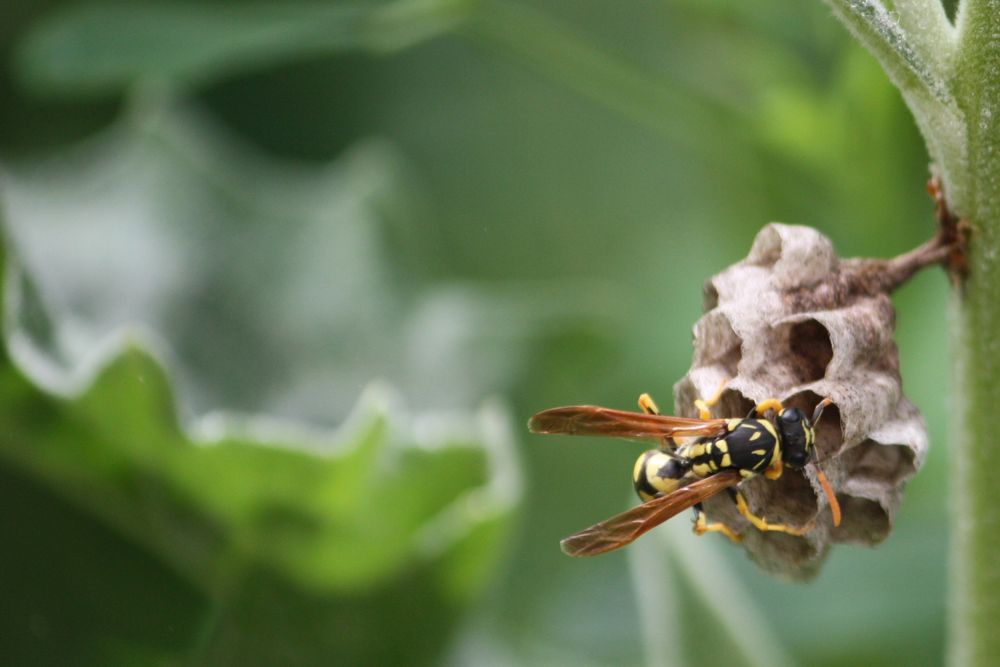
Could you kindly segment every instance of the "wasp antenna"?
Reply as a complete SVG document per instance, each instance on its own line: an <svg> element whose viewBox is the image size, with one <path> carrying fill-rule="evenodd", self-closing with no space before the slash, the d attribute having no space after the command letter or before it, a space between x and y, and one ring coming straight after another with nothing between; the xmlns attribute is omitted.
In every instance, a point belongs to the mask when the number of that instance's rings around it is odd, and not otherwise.
<svg viewBox="0 0 1000 667"><path fill-rule="evenodd" d="M818 422L822 415L825 408L833 403L833 401L830 397L826 397L818 403L814 411L811 421L811 426L815 426Z"/></svg>
<svg viewBox="0 0 1000 667"><path fill-rule="evenodd" d="M816 455L816 451L814 448L813 453L813 464L815 468L817 478L824 491L831 510L833 525L838 528L841 523L842 516L840 506L835 494L824 472L823 472Z"/></svg>

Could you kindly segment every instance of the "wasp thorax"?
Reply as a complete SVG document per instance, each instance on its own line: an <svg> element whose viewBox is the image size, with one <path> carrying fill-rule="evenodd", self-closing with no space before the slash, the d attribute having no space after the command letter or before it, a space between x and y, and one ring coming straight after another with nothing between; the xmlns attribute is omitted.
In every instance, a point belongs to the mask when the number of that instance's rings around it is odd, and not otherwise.
<svg viewBox="0 0 1000 667"><path fill-rule="evenodd" d="M689 464L667 454L661 450L656 449L646 451L637 459L633 472L633 485L641 500L645 501L662 494L668 494L679 488L681 479L685 476L690 468Z"/></svg>
<svg viewBox="0 0 1000 667"><path fill-rule="evenodd" d="M756 476L740 485L750 509L766 514L768 520L801 527L815 521L816 527L802 536L754 531L723 496L704 503L710 520L723 521L743 535L746 551L764 568L796 579L814 575L831 544L841 542L872 545L886 538L905 483L922 464L927 445L927 433L919 412L902 394L897 350L893 341L894 315L881 260L838 259L828 238L807 227L770 224L759 233L747 258L710 279L706 285L705 314L694 327L694 362L689 372L675 387L675 403L679 416L697 417L696 400L711 397L724 379L728 387L712 410L714 417L741 417L757 403L775 397L787 408L773 419L786 449L782 457L787 469L778 480ZM834 527L826 497L815 472L813 448L843 510L840 527ZM825 412L817 409L815 429L810 428L811 414L825 396L833 400Z"/></svg>

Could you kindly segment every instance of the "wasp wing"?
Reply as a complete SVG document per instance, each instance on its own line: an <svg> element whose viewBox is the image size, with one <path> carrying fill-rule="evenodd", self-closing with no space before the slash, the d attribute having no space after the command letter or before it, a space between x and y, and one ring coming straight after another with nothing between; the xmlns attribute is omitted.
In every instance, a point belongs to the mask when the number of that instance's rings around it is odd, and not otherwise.
<svg viewBox="0 0 1000 667"><path fill-rule="evenodd" d="M632 542L646 532L683 511L739 483L743 477L736 471L724 471L706 478L700 479L667 495L655 498L645 503L574 534L561 541L561 550L568 555L576 557L597 555L620 548Z"/></svg>
<svg viewBox="0 0 1000 667"><path fill-rule="evenodd" d="M594 435L638 439L658 439L677 436L698 436L715 437L725 433L726 419L704 420L624 411L597 406L582 405L553 408L538 413L529 420L529 429L535 433L581 435Z"/></svg>

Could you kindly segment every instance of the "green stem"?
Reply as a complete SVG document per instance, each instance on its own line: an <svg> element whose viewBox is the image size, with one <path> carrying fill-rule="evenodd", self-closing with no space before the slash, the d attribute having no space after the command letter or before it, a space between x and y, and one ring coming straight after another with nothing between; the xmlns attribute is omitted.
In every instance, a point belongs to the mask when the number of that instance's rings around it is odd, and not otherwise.
<svg viewBox="0 0 1000 667"><path fill-rule="evenodd" d="M957 316L954 321L956 445L953 449L952 487L954 515L952 534L950 664L963 667L994 665L1000 652L1000 544L1000 489L995 472L997 445L995 419L997 398L1000 393L1000 262L1000 165L997 160L1000 143L1000 79L996 74L1000 61L1000 46L996 37L1000 24L1000 8L995 0L964 0L957 21L959 41L955 71L956 93L966 121L966 165L962 196L951 205L974 225L969 252L969 279L956 300Z"/></svg>
<svg viewBox="0 0 1000 667"><path fill-rule="evenodd" d="M951 584L950 652L951 664L964 667L995 665L1000 651L1000 537L1000 488L996 475L996 400L1000 392L1000 264L996 260L1000 236L998 229L1000 211L976 210L975 215L975 234L969 249L969 279L956 303L958 316L954 319L955 395L952 485L953 502Z"/></svg>
<svg viewBox="0 0 1000 667"><path fill-rule="evenodd" d="M949 208L972 227L967 252L967 278L955 292L953 329L955 399L951 429L956 438L951 450L953 508L951 562L950 663L958 667L994 666L1000 651L1000 499L1000 485L996 477L997 432L995 421L1000 385L1000 73L1000 0L962 0L954 28L944 20L938 6L925 0L894 0L893 13L886 13L878 0L826 0L854 33L874 53L903 94L927 142L929 152L942 174Z"/></svg>

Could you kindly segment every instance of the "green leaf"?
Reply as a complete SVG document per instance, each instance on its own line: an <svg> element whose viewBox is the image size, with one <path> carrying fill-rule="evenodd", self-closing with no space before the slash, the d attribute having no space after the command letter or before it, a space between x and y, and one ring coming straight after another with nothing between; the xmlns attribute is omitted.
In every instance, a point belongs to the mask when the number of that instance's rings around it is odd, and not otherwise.
<svg viewBox="0 0 1000 667"><path fill-rule="evenodd" d="M411 309L401 284L384 273L377 233L401 188L398 160L385 144L368 143L325 170L273 164L169 107L139 105L130 121L57 161L12 167L0 174L0 202L10 243L5 290L6 335L11 357L0 362L0 407L7 425L0 438L0 475L10 479L1 496L27 519L8 519L16 539L4 552L2 613L25 621L0 637L0 654L16 657L47 655L49 664L167 663L172 664L424 664L441 654L461 613L480 593L500 561L520 487L503 409L491 404L477 411L431 409L409 416L397 391L376 383L357 396L380 360L409 372L426 349L392 357L399 336L428 340L420 304ZM421 393L425 407L448 406L449 387ZM138 594L147 578L162 582L164 601ZM74 604L62 605L58 581L71 576ZM445 310L472 326L460 301ZM462 395L465 405L483 395L478 389ZM458 348L454 363L467 364ZM370 337L379 328L393 336Z"/></svg>
<svg viewBox="0 0 1000 667"><path fill-rule="evenodd" d="M419 433L419 420L409 420L383 389L371 389L345 427L336 434L310 433L261 425L227 426L212 440L192 441L177 427L169 384L159 365L137 346L128 346L112 359L83 394L71 400L56 399L34 390L7 365L4 372L8 426L0 450L5 465L44 482L50 491L109 526L181 579L180 590L197 591L198 607L216 609L201 648L212 664L270 664L281 655L295 655L297 664L325 664L334 657L352 662L425 661L437 654L448 637L448 623L478 593L500 555L507 519L515 504L517 484L495 408L482 413L476 422L451 424L455 433L426 441ZM321 641L304 641L303 633L351 618L354 632L320 634ZM87 650L114 640L122 628L95 627L83 644ZM31 600L7 595L3 603L10 618L24 613ZM4 635L4 655L17 655L31 637ZM136 606L135 613L155 616L156 603L143 597L116 603ZM70 623L88 624L86 603L78 617L62 620L51 632L66 632ZM31 559L30 545L9 544L7 558ZM130 586L112 572L100 572L108 590ZM385 626L382 614L409 616L403 624ZM59 610L49 606L36 612L50 625ZM128 561L131 570L150 557L136 553ZM381 642L365 642L365 634L382 634ZM103 547L79 558L102 558ZM121 538L110 534L104 540L120 544ZM394 653L409 646L406 656Z"/></svg>

